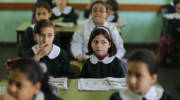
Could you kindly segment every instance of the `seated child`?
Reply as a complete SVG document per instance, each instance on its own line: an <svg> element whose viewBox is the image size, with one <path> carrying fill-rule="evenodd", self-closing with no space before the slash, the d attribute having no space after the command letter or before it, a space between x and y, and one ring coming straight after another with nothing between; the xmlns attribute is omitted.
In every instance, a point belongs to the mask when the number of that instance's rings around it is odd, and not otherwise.
<svg viewBox="0 0 180 100"><path fill-rule="evenodd" d="M117 51L115 44L113 43L112 36L109 29L103 26L101 26L94 28L94 29L91 33L90 38L88 44L88 54L91 55L89 59L87 60L83 66L82 71L80 75L80 77L89 78L97 78L114 77L125 77L126 70L125 66L115 55Z"/></svg>
<svg viewBox="0 0 180 100"><path fill-rule="evenodd" d="M117 24L118 20L118 12L117 14L118 8L118 4L116 0L107 0L106 3L108 6L108 14L107 21L110 22L116 22Z"/></svg>
<svg viewBox="0 0 180 100"><path fill-rule="evenodd" d="M161 36L159 50L160 51L159 55L160 53L160 62L161 62L163 66L168 64L172 64L179 66L180 64L179 62L180 58L180 29L179 30L180 24L180 0L174 0L174 6L175 12L173 13L168 13L163 15L164 21L167 21L165 22L167 23L164 22L165 30L164 28L165 32L165 34L162 38Z"/></svg>
<svg viewBox="0 0 180 100"><path fill-rule="evenodd" d="M158 74L158 65L156 57L154 53L150 51L146 50L138 50L131 55L128 60L128 70L126 78L126 81L128 85L128 88L122 89L118 92L114 93L111 97L110 100L174 100L172 96L160 86L154 85L158 77L157 72Z"/></svg>
<svg viewBox="0 0 180 100"><path fill-rule="evenodd" d="M55 77L67 77L71 78L74 77L74 73L69 63L69 61L66 52L63 50L58 46L54 44L53 45L53 41L55 37L55 28L53 24L50 21L46 20L40 20L35 26L34 31L34 35L35 39L37 42L37 44L33 46L31 50L29 51L28 55L33 57L36 61L42 62L46 64L48 73L52 76Z"/></svg>
<svg viewBox="0 0 180 100"><path fill-rule="evenodd" d="M35 61L33 59L29 59L25 58L27 59L19 59L15 62L13 64L11 67L8 79L7 94L3 95L0 96L0 100L62 100L62 99L52 94L51 89L48 83L48 78L46 74L44 74L42 70L40 65Z"/></svg>
<svg viewBox="0 0 180 100"><path fill-rule="evenodd" d="M91 6L91 11L92 19L88 20L86 23L82 24L74 34L72 38L71 45L71 51L74 57L75 58L79 61L84 61L88 59L89 57L89 56L85 54L88 52L88 43L91 32L96 26L103 26L108 27L112 34L113 41L115 44L117 48L117 52L116 56L120 59L124 56L125 52L125 50L123 46L123 41L117 29L115 24L107 22L106 20L107 14L107 10L108 10L107 6L105 2L101 1L98 0L98 1L93 2Z"/></svg>
<svg viewBox="0 0 180 100"><path fill-rule="evenodd" d="M68 4L68 0L56 0L56 8L55 6L52 10L52 15L51 20L53 20L53 22L60 22L58 21L62 22L60 21L65 22L70 22L77 23L78 15L76 13L74 8L73 8L69 5Z"/></svg>
<svg viewBox="0 0 180 100"><path fill-rule="evenodd" d="M30 48L34 45L36 44L36 42L33 38L33 36L34 28L35 24L33 24L27 28L22 38L21 53L20 55L23 56L27 56L27 53ZM35 5L34 9L35 17L37 21L36 23L41 20L44 19L49 19L51 17L52 13L51 14L51 9L50 5L46 2L39 2ZM56 38L54 42L54 43L58 45L60 44L58 38Z"/></svg>

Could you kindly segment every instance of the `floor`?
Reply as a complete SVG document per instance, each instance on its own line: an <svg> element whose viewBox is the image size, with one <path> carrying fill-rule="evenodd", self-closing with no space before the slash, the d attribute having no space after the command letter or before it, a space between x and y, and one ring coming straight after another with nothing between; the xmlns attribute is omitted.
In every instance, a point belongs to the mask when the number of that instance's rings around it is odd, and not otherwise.
<svg viewBox="0 0 180 100"><path fill-rule="evenodd" d="M161 85L175 97L175 100L180 100L180 91L177 91L176 86L177 85L176 82L177 79L180 78L180 67L176 67L170 66L172 67L160 67L159 72L159 78L158 80ZM15 58L17 56L16 49L16 45L11 45L7 44L9 45L0 45L0 80L3 79L7 79L7 74L8 74L5 67L5 63L4 63L7 59L11 58ZM128 45L126 46L125 47L127 51L127 54L132 51L138 48L142 48L142 46L134 46L135 47L131 46ZM147 46L143 46L144 47L151 50L156 51L156 47L150 46L152 47Z"/></svg>

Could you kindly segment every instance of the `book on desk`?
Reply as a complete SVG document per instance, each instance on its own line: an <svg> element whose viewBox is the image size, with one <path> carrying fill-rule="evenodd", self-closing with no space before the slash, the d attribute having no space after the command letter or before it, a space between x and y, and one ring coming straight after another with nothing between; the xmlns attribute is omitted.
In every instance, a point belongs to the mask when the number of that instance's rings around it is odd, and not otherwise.
<svg viewBox="0 0 180 100"><path fill-rule="evenodd" d="M108 77L106 78L101 79L91 78L82 78L78 80L78 89L81 91L103 91L118 90L124 88L128 87L127 86L125 79L126 78L116 78Z"/></svg>

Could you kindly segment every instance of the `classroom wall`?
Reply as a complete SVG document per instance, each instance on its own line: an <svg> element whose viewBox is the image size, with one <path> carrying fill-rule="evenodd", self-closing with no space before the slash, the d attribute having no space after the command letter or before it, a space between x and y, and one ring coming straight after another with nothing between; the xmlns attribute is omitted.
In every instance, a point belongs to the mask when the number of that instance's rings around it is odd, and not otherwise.
<svg viewBox="0 0 180 100"><path fill-rule="evenodd" d="M162 18L161 20L162 15L160 13L154 12L119 12L120 19L125 21L126 22L126 26L122 28L122 36L126 44L127 43L157 43L159 42L160 34L162 26ZM30 21L31 19L32 12L30 11L0 11L0 42L16 42L16 28L25 21ZM172 0L116 0L120 3L127 4L167 4ZM37 0L0 0L0 2L34 2ZM69 0L70 3L87 3L90 1L88 0ZM81 14L82 16L82 11Z"/></svg>

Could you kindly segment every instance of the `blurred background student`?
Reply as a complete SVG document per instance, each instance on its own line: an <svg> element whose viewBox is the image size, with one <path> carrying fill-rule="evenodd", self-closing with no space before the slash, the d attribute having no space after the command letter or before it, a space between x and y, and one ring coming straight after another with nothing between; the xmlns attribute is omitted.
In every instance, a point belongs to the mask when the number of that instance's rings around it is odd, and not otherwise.
<svg viewBox="0 0 180 100"><path fill-rule="evenodd" d="M0 100L63 100L52 93L52 89L48 83L48 76L47 74L43 72L41 65L34 60L32 59L25 58L21 58L22 59L18 59L16 62L15 61L11 67L10 72L8 77L8 81L7 92L5 95L0 95Z"/></svg>
<svg viewBox="0 0 180 100"><path fill-rule="evenodd" d="M34 27L37 22L43 19L47 19L47 20L51 17L52 13L50 5L46 2L42 1L44 2L40 2L36 3L35 7L34 5L34 9L33 11L35 15L34 24L30 25L25 31L23 35L22 39L21 43L22 42L21 48L20 52L21 50L21 54L20 55L22 56L26 56L28 51L32 46L36 44L36 42L33 37ZM59 44L59 43L58 39L55 39L55 44Z"/></svg>
<svg viewBox="0 0 180 100"><path fill-rule="evenodd" d="M59 22L71 22L76 24L77 23L78 15L75 11L75 9L71 7L68 3L68 0L56 0L56 5L52 10L52 15L51 19L54 23Z"/></svg>
<svg viewBox="0 0 180 100"><path fill-rule="evenodd" d="M123 45L123 41L117 29L115 24L107 22L106 20L107 16L108 8L105 2L99 0L94 2L93 2L91 6L91 13L92 19L91 19L85 23L80 26L74 34L72 38L71 45L71 51L75 59L77 59L79 61L84 61L88 59L90 57L86 54L88 51L88 43L90 35L93 29L98 26L103 26L108 27L112 34L113 41L115 44L117 48L117 52L116 56L120 59L123 58L124 54L125 54L125 50Z"/></svg>

